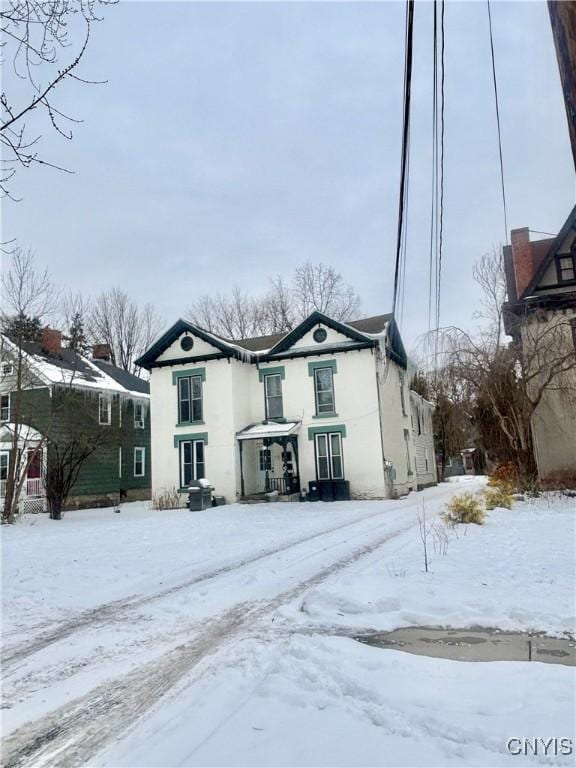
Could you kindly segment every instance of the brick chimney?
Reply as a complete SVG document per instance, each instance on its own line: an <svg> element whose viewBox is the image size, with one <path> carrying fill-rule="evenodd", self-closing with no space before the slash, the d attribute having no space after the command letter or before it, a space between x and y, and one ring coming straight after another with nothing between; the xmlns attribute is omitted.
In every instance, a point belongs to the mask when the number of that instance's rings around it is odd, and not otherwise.
<svg viewBox="0 0 576 768"><path fill-rule="evenodd" d="M532 248L530 241L529 228L526 227L518 229L511 230L511 245L512 261L515 279L517 298L521 297L531 280L535 272Z"/></svg>
<svg viewBox="0 0 576 768"><path fill-rule="evenodd" d="M111 362L111 350L109 345L104 343L99 344L94 344L92 348L92 357L94 360L98 360L106 362Z"/></svg>
<svg viewBox="0 0 576 768"><path fill-rule="evenodd" d="M62 333L57 330L46 327L42 329L41 344L43 351L49 354L56 355L60 355L62 348Z"/></svg>

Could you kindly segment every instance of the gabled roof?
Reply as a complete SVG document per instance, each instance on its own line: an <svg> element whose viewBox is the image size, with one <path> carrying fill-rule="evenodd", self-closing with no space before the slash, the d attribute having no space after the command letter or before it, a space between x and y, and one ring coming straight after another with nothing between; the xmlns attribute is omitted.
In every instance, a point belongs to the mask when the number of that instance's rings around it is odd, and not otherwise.
<svg viewBox="0 0 576 768"><path fill-rule="evenodd" d="M407 364L407 357L392 313L378 315L354 321L341 322L320 312L315 311L288 333L246 338L234 341L219 336L183 319L177 321L135 362L141 367L150 369L160 355L184 333L189 332L204 340L218 350L217 356L235 357L248 362L255 362L285 353L315 325L322 324L342 334L346 338L342 342L324 345L323 349L345 350L360 346L370 347L375 346L386 336L390 356L405 368ZM159 363L163 365L175 364L180 361L195 359L195 354L188 357Z"/></svg>
<svg viewBox="0 0 576 768"><path fill-rule="evenodd" d="M535 241L531 243L532 248L533 258L541 258L540 263L527 287L520 298L524 298L533 294L543 277L551 263L553 262L560 247L571 230L576 230L576 205L575 205L566 220L558 235L550 241L549 240L541 241ZM539 242L547 244L547 252L543 254L537 250L534 250ZM546 245L542 247L546 248Z"/></svg>
<svg viewBox="0 0 576 768"><path fill-rule="evenodd" d="M273 355L285 351L291 347L316 325L321 324L330 328L357 342L364 342L369 341L365 334L359 332L350 324L346 324L333 319L318 311L312 313L290 332L285 335L269 350L268 354Z"/></svg>
<svg viewBox="0 0 576 768"><path fill-rule="evenodd" d="M46 386L61 385L84 389L127 393L137 395L149 396L149 383L138 377L103 361L93 361L69 348L64 348L58 353L47 353L39 342L24 342L21 346L24 362L31 374L35 376ZM17 354L18 347L4 335L1 342L13 354Z"/></svg>
<svg viewBox="0 0 576 768"><path fill-rule="evenodd" d="M180 318L161 336L157 340L136 362L138 366L149 369L157 358L160 355L185 332L191 333L215 347L223 354L230 356L237 356L234 352L234 346L237 342L230 342L209 332L194 324Z"/></svg>

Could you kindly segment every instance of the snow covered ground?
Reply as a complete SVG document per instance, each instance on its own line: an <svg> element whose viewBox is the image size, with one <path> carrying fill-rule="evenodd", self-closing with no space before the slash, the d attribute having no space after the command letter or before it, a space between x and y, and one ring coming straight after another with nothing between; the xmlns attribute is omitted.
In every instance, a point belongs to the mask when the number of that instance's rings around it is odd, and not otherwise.
<svg viewBox="0 0 576 768"><path fill-rule="evenodd" d="M574 737L574 668L538 663L510 662L472 663L432 659L364 646L349 637L364 629L390 629L407 625L480 626L565 633L574 630L574 499L550 497L491 512L485 526L449 533L448 544L430 541L431 571L424 573L417 514L424 499L429 520L439 513L454 492L482 487L482 480L468 478L395 501L303 504L233 505L203 512L155 512L140 504L125 505L119 516L107 509L69 513L61 523L38 516L3 531L3 729L9 766L342 765L574 765L574 756L511 756L505 747L512 737Z"/></svg>

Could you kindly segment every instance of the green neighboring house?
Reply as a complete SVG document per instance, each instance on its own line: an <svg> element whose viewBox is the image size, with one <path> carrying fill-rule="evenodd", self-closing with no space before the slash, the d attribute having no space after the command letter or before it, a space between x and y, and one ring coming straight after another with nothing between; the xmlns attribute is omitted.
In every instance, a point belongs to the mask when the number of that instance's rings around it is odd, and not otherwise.
<svg viewBox="0 0 576 768"><path fill-rule="evenodd" d="M0 506L2 506L14 433L18 431L18 450L31 458L26 474L21 495L21 508L27 511L46 511L44 478L51 462L58 463L57 456L74 444L74 438L80 435L84 443L93 441L94 450L84 461L66 504L65 509L108 506L117 502L149 499L151 490L149 383L111 364L108 345L95 345L91 357L63 347L61 333L51 329L44 329L41 342L23 342L19 347L4 336L0 336ZM19 371L21 386L17 384Z"/></svg>

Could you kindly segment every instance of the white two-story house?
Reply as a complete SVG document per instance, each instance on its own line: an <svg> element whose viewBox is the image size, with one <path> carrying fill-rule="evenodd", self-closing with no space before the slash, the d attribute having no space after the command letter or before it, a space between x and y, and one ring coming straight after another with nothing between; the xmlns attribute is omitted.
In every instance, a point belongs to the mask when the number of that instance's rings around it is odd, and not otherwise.
<svg viewBox="0 0 576 768"><path fill-rule="evenodd" d="M392 315L382 315L344 324L315 311L290 333L231 342L180 319L137 361L150 372L153 494L177 488L183 495L193 479L209 478L217 495L223 495L228 502L275 490L285 495L303 490L324 497L385 498L418 488L406 354Z"/></svg>

